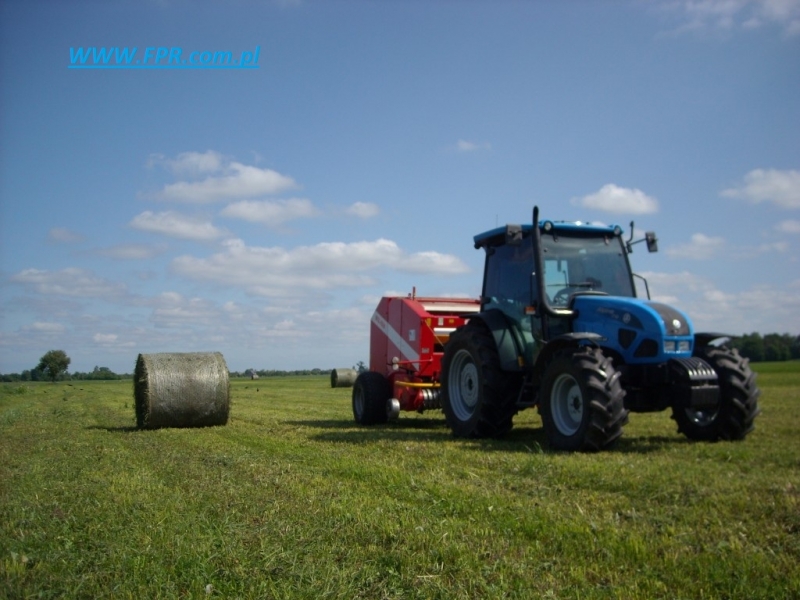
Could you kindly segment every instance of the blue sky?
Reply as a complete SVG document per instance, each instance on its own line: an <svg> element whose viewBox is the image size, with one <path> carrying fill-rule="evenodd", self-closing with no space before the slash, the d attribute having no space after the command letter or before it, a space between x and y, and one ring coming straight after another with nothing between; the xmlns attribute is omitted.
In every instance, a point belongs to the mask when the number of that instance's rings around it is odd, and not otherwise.
<svg viewBox="0 0 800 600"><path fill-rule="evenodd" d="M507 222L527 222L536 203L545 218L598 221L658 232L660 253L637 250L631 257L636 270L647 277L654 297L688 311L698 330L800 334L800 0L597 1L589 2L258 1L210 2L121 0L114 2L2 2L0 11L0 373L29 370L48 349L64 349L72 358L71 371L103 366L131 373L138 352L221 351L232 370L345 367L368 358L369 319L381 294L479 295L483 255L472 248L472 235ZM184 58L194 51L259 52L258 69L70 69L70 47L136 47L140 59L148 47L180 48Z"/></svg>

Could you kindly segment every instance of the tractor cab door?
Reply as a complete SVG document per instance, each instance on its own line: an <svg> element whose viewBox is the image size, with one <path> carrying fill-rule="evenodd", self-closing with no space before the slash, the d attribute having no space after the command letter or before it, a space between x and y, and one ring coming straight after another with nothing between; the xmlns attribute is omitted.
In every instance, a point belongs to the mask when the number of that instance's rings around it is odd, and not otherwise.
<svg viewBox="0 0 800 600"><path fill-rule="evenodd" d="M512 324L518 334L523 341L525 356L530 358L533 354L535 333L534 328L534 317L525 309L535 305L535 287L532 275L534 268L532 247L529 238L518 244L507 244L486 247L486 258L482 299L482 312L494 309L501 311Z"/></svg>
<svg viewBox="0 0 800 600"><path fill-rule="evenodd" d="M548 301L551 306L566 307L568 299L564 291L568 289L571 274L574 280L579 269L576 264L558 257L549 258L546 253L543 261L544 271L544 288L548 296ZM551 339L570 331L570 319L563 317L554 317L543 315L543 319L547 320L546 335L541 336Z"/></svg>

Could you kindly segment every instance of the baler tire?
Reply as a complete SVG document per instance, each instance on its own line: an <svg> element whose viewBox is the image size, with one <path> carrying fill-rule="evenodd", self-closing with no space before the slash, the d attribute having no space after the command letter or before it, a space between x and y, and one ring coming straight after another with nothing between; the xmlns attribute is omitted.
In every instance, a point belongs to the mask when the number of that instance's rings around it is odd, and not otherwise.
<svg viewBox="0 0 800 600"><path fill-rule="evenodd" d="M697 348L694 354L708 363L717 373L720 391L720 403L716 411L698 411L681 407L672 407L672 418L677 422L678 432L695 441L742 440L754 429L754 419L761 413L758 401L760 390L756 384L756 374L751 370L748 359L740 356L737 350L723 345L718 347L708 346Z"/></svg>
<svg viewBox="0 0 800 600"><path fill-rule="evenodd" d="M472 438L501 437L513 428L513 418L516 413L516 393L519 389L513 385L520 380L515 374L503 373L493 337L486 327L476 322L471 322L453 333L445 347L442 362L441 391L442 407L448 425L456 437Z"/></svg>
<svg viewBox="0 0 800 600"><path fill-rule="evenodd" d="M355 422L362 425L384 424L388 421L387 403L392 395L392 388L389 380L380 373L373 371L366 371L359 374L353 386L352 397L352 407Z"/></svg>
<svg viewBox="0 0 800 600"><path fill-rule="evenodd" d="M557 352L546 368L541 385L539 407L545 431L550 447L555 450L592 452L602 450L618 440L622 433L622 428L628 421L628 412L624 406L625 392L620 383L620 372L616 370L610 358L605 356L599 348L583 346Z"/></svg>

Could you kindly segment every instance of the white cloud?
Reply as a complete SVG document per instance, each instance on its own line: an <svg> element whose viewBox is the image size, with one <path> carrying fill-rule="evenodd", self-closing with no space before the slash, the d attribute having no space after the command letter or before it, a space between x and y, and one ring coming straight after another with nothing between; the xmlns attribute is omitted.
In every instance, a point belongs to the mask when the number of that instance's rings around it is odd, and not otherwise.
<svg viewBox="0 0 800 600"><path fill-rule="evenodd" d="M98 254L105 257L114 259L131 260L151 259L164 253L168 248L162 244L153 245L147 244L121 244L112 247L104 248L97 250Z"/></svg>
<svg viewBox="0 0 800 600"><path fill-rule="evenodd" d="M271 169L264 169L235 162L231 162L219 168L221 172L217 175L209 176L199 181L181 181L166 185L157 196L165 200L193 203L210 203L225 200L233 200L277 194L297 187L296 181Z"/></svg>
<svg viewBox="0 0 800 600"><path fill-rule="evenodd" d="M785 233L796 234L800 233L800 220L784 220L774 227L778 231Z"/></svg>
<svg viewBox="0 0 800 600"><path fill-rule="evenodd" d="M157 233L177 238L199 241L211 241L219 238L224 235L224 231L215 227L211 222L188 216L172 211L168 211L157 213L146 211L135 217L129 224L133 228L148 232Z"/></svg>
<svg viewBox="0 0 800 600"><path fill-rule="evenodd" d="M714 31L731 32L739 29L754 30L770 26L782 27L784 33L790 36L800 33L800 0L681 0L667 3L654 3L657 7L677 16L683 21L673 33Z"/></svg>
<svg viewBox="0 0 800 600"><path fill-rule="evenodd" d="M209 150L204 153L194 152L185 152L178 155L175 159L167 160L166 162L170 169L176 174L194 176L201 174L216 172L222 168L223 164L223 159L222 155L212 150Z"/></svg>
<svg viewBox="0 0 800 600"><path fill-rule="evenodd" d="M692 235L690 242L685 244L672 247L666 250L667 255L674 258L698 260L706 260L715 257L725 246L724 238L708 236L701 233L697 233Z"/></svg>
<svg viewBox="0 0 800 600"><path fill-rule="evenodd" d="M640 190L620 187L614 184L606 184L597 192L578 198L573 198L571 203L584 207L618 214L646 214L658 212L658 201Z"/></svg>
<svg viewBox="0 0 800 600"><path fill-rule="evenodd" d="M279 247L250 247L240 240L230 240L224 243L225 250L206 258L182 256L173 260L172 267L176 273L194 279L242 287L255 294L269 296L294 296L313 290L323 290L373 285L375 281L369 271L390 269L418 274L443 275L460 274L469 270L458 257L433 252L407 253L390 240L379 240L349 243L332 242L300 247L289 250Z"/></svg>
<svg viewBox="0 0 800 600"><path fill-rule="evenodd" d="M181 328L208 327L213 325L221 318L223 314L215 304L208 300L201 298L185 298L179 294L174 293L168 296L166 305L155 308L150 318L151 322L157 327L172 327Z"/></svg>
<svg viewBox="0 0 800 600"><path fill-rule="evenodd" d="M107 344L112 344L117 341L118 335L116 334L109 334L95 333L92 338L94 342L102 345Z"/></svg>
<svg viewBox="0 0 800 600"><path fill-rule="evenodd" d="M461 139L456 142L455 147L456 151L461 152L474 152L482 150L491 150L491 144L487 142L479 143L474 142Z"/></svg>
<svg viewBox="0 0 800 600"><path fill-rule="evenodd" d="M244 200L228 205L219 214L223 216L242 219L247 221L261 223L272 226L279 225L289 220L318 216L319 212L308 199L295 198L283 200Z"/></svg>
<svg viewBox="0 0 800 600"><path fill-rule="evenodd" d="M672 258L684 260L707 260L721 256L724 251L726 258L731 260L744 261L766 254L785 253L789 251L789 244L784 241L775 241L763 243L759 245L751 245L737 244L730 248L722 237L707 236L701 233L696 233L691 236L690 242L666 248L666 254Z"/></svg>
<svg viewBox="0 0 800 600"><path fill-rule="evenodd" d="M45 334L56 334L63 333L66 329L64 325L60 323L50 322L39 322L37 321L28 326L22 328L27 331Z"/></svg>
<svg viewBox="0 0 800 600"><path fill-rule="evenodd" d="M378 215L380 211L379 207L375 203L355 202L348 208L346 212L351 215L364 219L374 217Z"/></svg>
<svg viewBox="0 0 800 600"><path fill-rule="evenodd" d="M48 235L48 240L57 243L77 243L83 241L86 237L80 234L63 227L57 227L50 229Z"/></svg>
<svg viewBox="0 0 800 600"><path fill-rule="evenodd" d="M650 273L643 274L648 280L654 300L667 303L686 312L694 324L696 331L714 331L736 335L747 332L758 331L765 333L780 331L796 332L800 330L800 279L780 289L770 285L755 285L749 288L735 291L721 290L707 278L688 272L674 273Z"/></svg>
<svg viewBox="0 0 800 600"><path fill-rule="evenodd" d="M9 279L13 282L26 286L41 294L77 297L115 298L128 294L125 284L112 282L97 276L89 271L78 268L68 268L58 271L37 270L32 268L24 270Z"/></svg>
<svg viewBox="0 0 800 600"><path fill-rule="evenodd" d="M745 175L743 183L734 188L723 190L720 195L727 197L744 199L753 203L770 202L783 208L794 209L800 208L800 170L755 169Z"/></svg>
<svg viewBox="0 0 800 600"><path fill-rule="evenodd" d="M776 242L765 243L758 246L755 251L759 254L782 253L788 252L789 248L789 243L781 241Z"/></svg>

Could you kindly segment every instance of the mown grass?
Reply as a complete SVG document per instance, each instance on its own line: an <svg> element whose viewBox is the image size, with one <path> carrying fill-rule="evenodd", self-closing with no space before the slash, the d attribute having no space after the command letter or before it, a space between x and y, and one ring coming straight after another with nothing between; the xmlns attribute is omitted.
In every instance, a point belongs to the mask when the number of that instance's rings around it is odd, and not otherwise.
<svg viewBox="0 0 800 600"><path fill-rule="evenodd" d="M593 455L552 453L546 449L540 419L533 410L520 413L507 440L453 440L440 413L403 414L397 423L365 430L352 423L349 389L331 389L328 376L233 381L231 419L225 427L136 431L131 381L0 386L0 597L15 598L616 598L800 598L800 363L758 364L763 410L754 433L741 443L690 443L678 435L668 413L633 415L616 449Z"/></svg>

